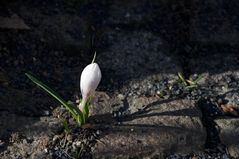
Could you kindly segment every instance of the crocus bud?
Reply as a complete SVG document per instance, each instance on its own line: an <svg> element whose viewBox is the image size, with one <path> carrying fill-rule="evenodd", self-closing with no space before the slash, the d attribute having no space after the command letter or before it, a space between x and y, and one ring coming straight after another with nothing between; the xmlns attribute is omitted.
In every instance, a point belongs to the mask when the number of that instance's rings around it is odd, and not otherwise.
<svg viewBox="0 0 239 159"><path fill-rule="evenodd" d="M88 98L93 94L97 87L100 82L101 78L101 71L97 63L92 63L88 65L84 68L84 69L81 74L80 85L82 97L82 101L80 105L79 104L79 109L82 110L83 110L84 107L86 102L87 102Z"/></svg>

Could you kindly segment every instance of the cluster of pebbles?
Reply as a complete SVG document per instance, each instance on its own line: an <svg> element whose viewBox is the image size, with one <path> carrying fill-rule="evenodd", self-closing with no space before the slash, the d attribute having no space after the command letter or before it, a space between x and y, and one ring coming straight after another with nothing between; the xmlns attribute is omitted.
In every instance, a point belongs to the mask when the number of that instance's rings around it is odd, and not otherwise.
<svg viewBox="0 0 239 159"><path fill-rule="evenodd" d="M55 135L53 139L51 147L49 150L49 154L52 158L67 159L84 158L88 159L92 158L91 151L91 147L93 147L100 132L93 129L92 129L73 128L70 133L64 133L60 135Z"/></svg>

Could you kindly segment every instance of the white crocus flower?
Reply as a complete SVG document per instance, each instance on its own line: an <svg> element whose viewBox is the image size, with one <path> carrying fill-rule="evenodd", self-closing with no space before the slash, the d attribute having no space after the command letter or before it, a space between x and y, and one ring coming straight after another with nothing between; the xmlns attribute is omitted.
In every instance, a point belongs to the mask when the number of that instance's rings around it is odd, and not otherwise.
<svg viewBox="0 0 239 159"><path fill-rule="evenodd" d="M101 71L97 63L92 63L88 65L84 68L84 69L81 74L80 85L82 97L82 100L79 106L79 108L82 112L86 103L89 98L95 91L97 87L100 82L101 78Z"/></svg>

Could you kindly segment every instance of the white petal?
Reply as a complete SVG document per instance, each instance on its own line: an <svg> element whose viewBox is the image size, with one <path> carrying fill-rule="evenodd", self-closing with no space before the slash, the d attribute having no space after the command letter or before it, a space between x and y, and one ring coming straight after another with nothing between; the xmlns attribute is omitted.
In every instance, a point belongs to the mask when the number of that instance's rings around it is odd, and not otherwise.
<svg viewBox="0 0 239 159"><path fill-rule="evenodd" d="M88 97L95 91L97 87L100 82L101 78L101 71L97 63L94 63L87 65L82 72L81 77L80 85L82 97L83 97L83 100L87 100Z"/></svg>

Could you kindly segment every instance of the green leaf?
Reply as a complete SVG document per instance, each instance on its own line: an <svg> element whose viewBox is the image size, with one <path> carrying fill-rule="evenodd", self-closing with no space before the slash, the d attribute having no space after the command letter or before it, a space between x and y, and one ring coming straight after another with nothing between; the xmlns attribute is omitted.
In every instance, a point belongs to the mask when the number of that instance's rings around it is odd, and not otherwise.
<svg viewBox="0 0 239 159"><path fill-rule="evenodd" d="M201 76L200 74L196 80L193 81L196 83L197 83L205 77L201 74Z"/></svg>
<svg viewBox="0 0 239 159"><path fill-rule="evenodd" d="M84 118L85 122L88 118L89 114L89 105L91 104L87 103L86 104L83 110Z"/></svg>
<svg viewBox="0 0 239 159"><path fill-rule="evenodd" d="M185 86L187 86L187 83L185 79L181 73L178 73L178 76L181 81L184 85Z"/></svg>
<svg viewBox="0 0 239 159"><path fill-rule="evenodd" d="M27 76L27 77L41 88L51 95L53 97L63 105L72 115L74 119L77 119L77 112L78 114L80 110L77 108L75 108L69 104L63 99L53 90L43 83L41 82L37 79L31 75L27 73L24 74Z"/></svg>
<svg viewBox="0 0 239 159"><path fill-rule="evenodd" d="M195 82L190 80L186 80L189 84L190 85L196 85L196 83Z"/></svg>
<svg viewBox="0 0 239 159"><path fill-rule="evenodd" d="M83 121L83 112L80 111L80 109L76 108L72 111L76 112L74 113L77 114L75 119L80 126L82 124L86 122ZM69 103L67 104L72 106L71 107L75 108L74 107L74 105L72 105Z"/></svg>
<svg viewBox="0 0 239 159"><path fill-rule="evenodd" d="M77 115L76 120L76 122L80 125L84 123L83 116Z"/></svg>
<svg viewBox="0 0 239 159"><path fill-rule="evenodd" d="M87 101L85 106L83 110L83 115L84 113L85 120L87 120L89 116L89 108L91 105L91 101L94 99L92 98L94 97L90 96Z"/></svg>
<svg viewBox="0 0 239 159"><path fill-rule="evenodd" d="M198 85L189 85L191 86L186 86L187 89L193 89L198 87Z"/></svg>
<svg viewBox="0 0 239 159"><path fill-rule="evenodd" d="M64 120L63 123L64 129L66 133L70 133L70 130L67 120Z"/></svg>

